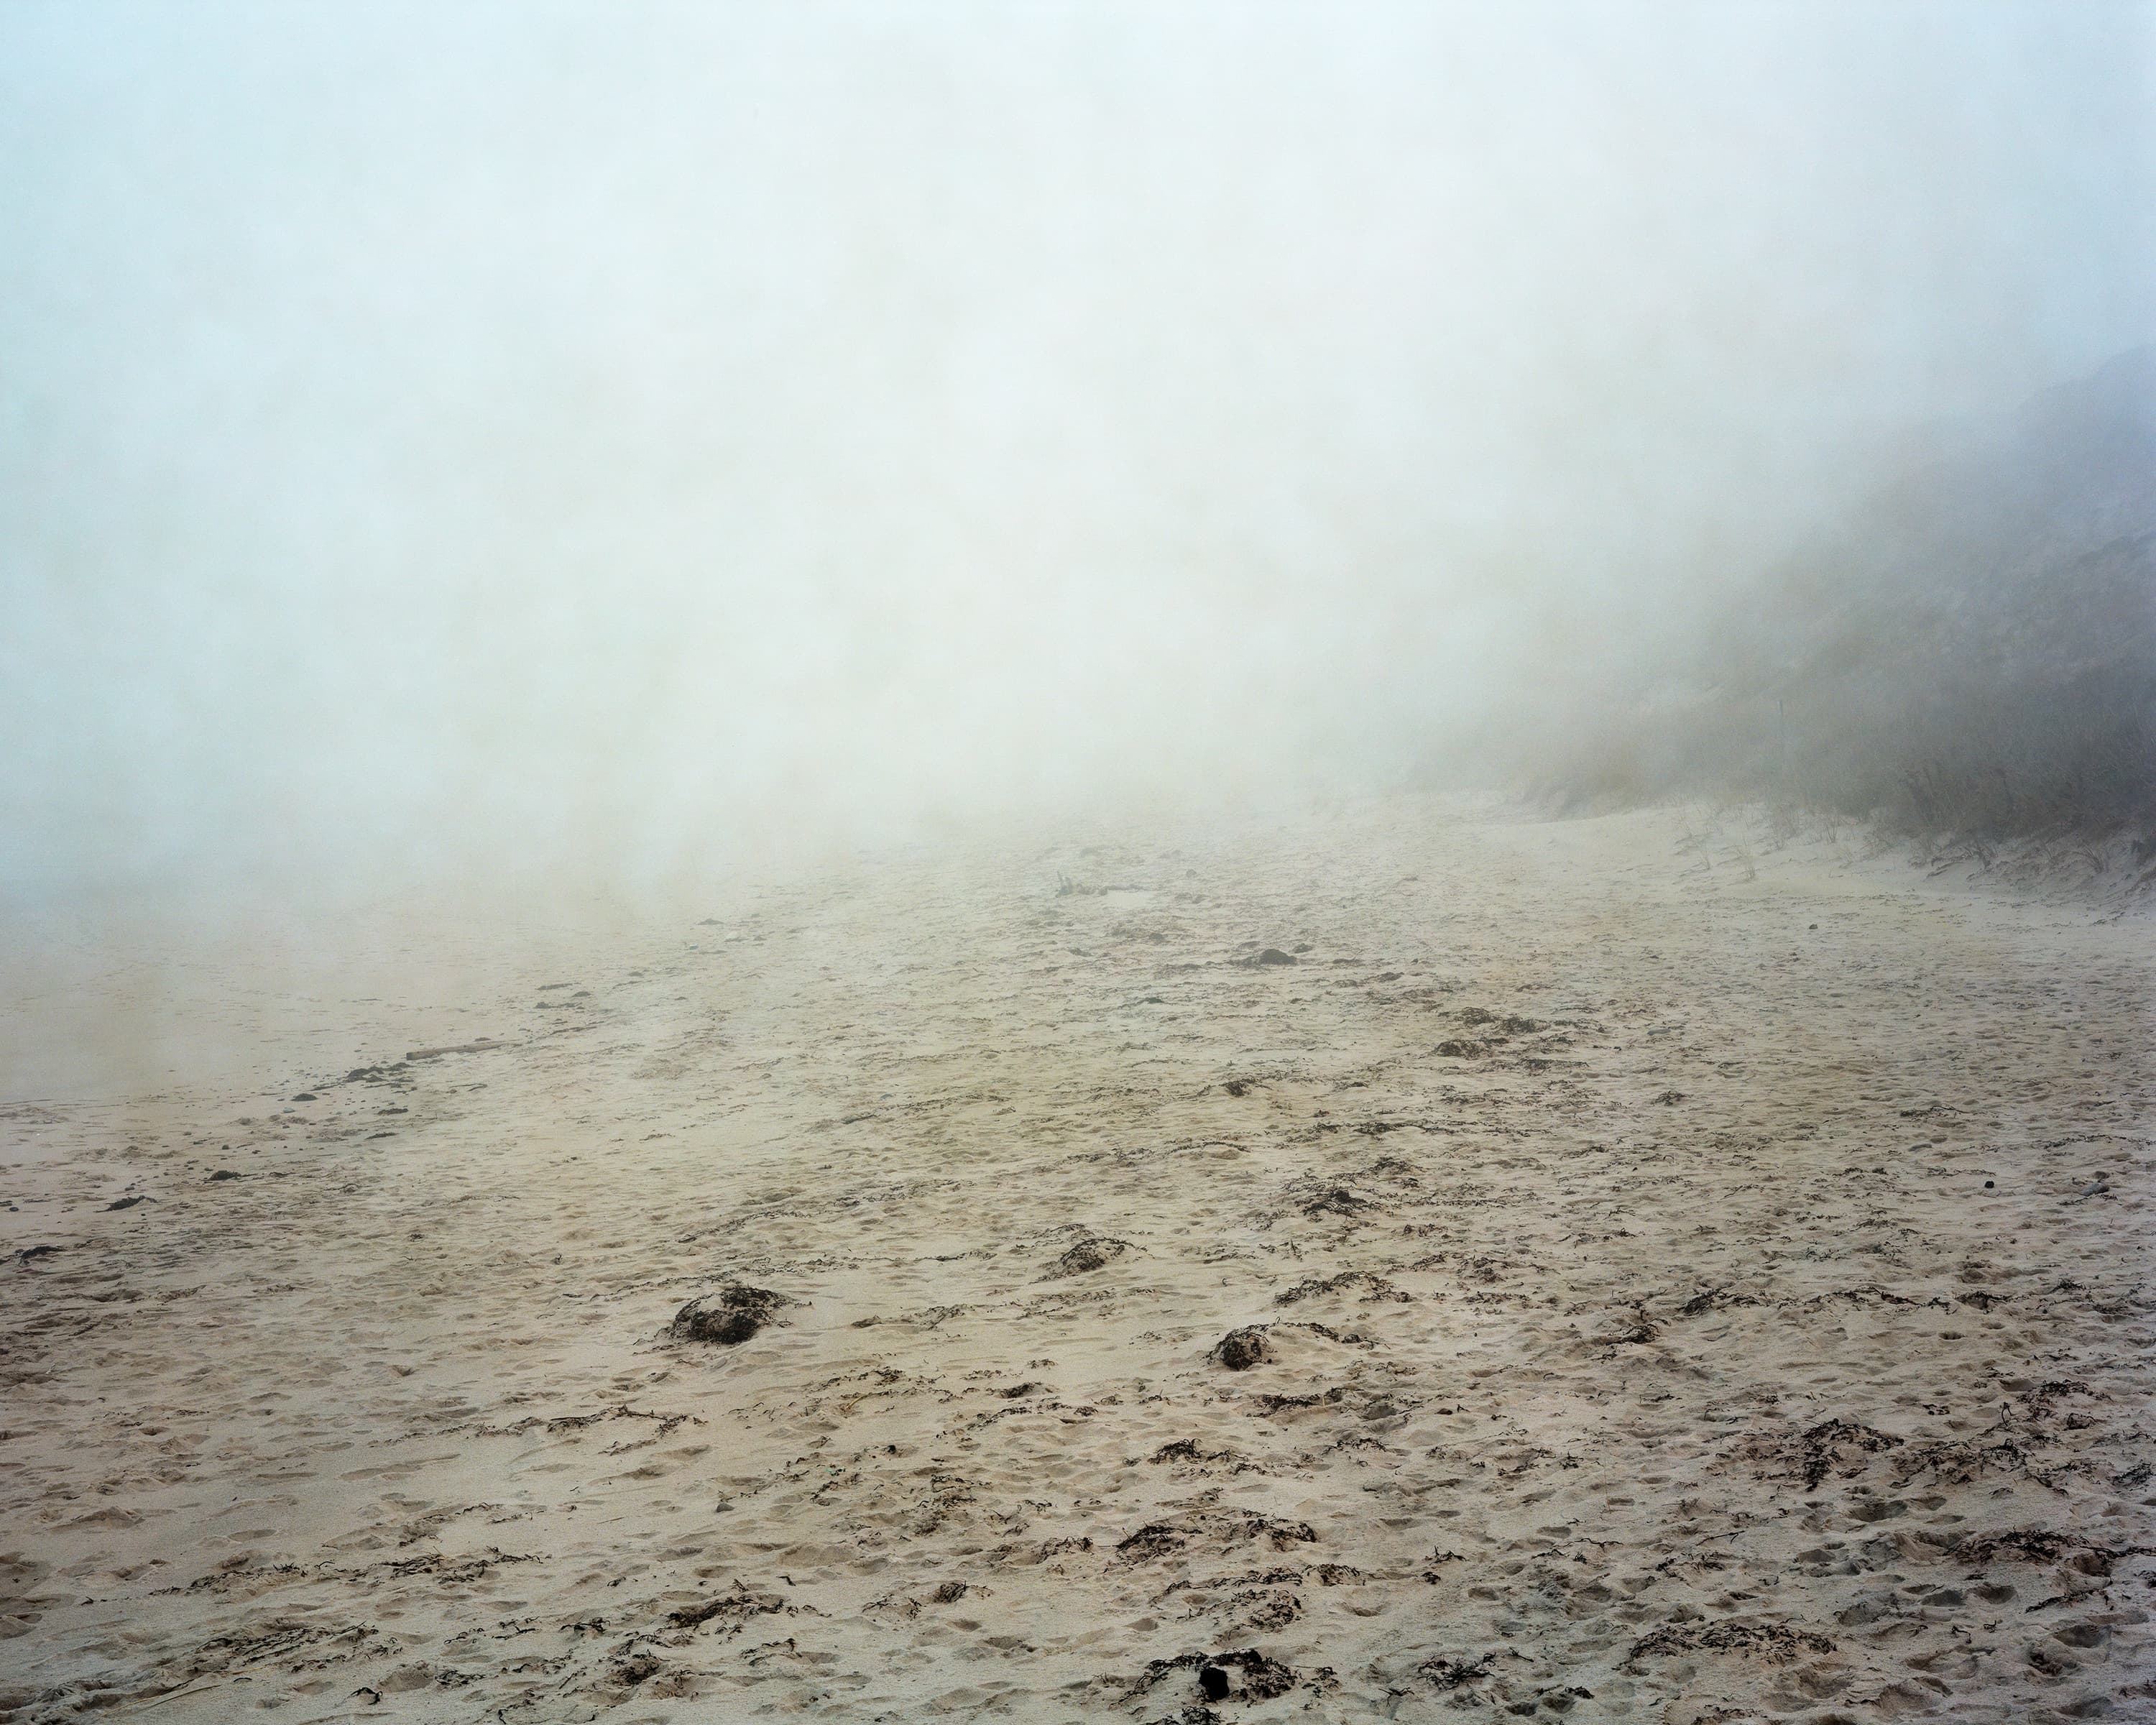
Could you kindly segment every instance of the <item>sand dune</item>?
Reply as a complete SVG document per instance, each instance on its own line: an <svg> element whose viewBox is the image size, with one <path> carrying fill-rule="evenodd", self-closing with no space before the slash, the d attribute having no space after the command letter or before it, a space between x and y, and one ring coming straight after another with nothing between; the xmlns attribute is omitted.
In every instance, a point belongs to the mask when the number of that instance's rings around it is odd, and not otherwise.
<svg viewBox="0 0 2156 1725"><path fill-rule="evenodd" d="M2146 914L1974 891L1821 840L1782 849L1672 811L1542 824L1406 800L1229 830L891 858L634 942L596 941L485 998L413 1007L439 1032L349 1060L336 1036L265 1042L255 1069L119 1102L42 1096L6 1108L0 1710L18 1718L562 1720L1560 1717L1584 1720L2156 1718L2156 1435L2151 1435L2152 925ZM742 1322L675 1325L692 1301Z"/></svg>

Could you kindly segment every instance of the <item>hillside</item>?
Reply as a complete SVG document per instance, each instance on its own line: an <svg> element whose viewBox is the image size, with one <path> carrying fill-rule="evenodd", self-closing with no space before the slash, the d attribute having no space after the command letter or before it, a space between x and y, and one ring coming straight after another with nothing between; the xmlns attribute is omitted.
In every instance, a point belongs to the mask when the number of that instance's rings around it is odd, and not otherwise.
<svg viewBox="0 0 2156 1725"><path fill-rule="evenodd" d="M1632 676L1614 721L1574 727L1584 741L1560 750L1546 783L1570 798L1712 793L1753 797L1875 819L1896 831L1989 837L2156 828L2156 348L2118 357L2087 379L2044 393L1964 450L1883 487L1842 526L1726 604L1695 640Z"/></svg>

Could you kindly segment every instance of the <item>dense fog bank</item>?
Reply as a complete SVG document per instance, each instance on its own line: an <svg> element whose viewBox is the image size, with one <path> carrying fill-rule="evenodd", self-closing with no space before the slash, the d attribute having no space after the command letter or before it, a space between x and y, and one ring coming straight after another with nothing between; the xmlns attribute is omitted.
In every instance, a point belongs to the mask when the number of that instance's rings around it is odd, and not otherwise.
<svg viewBox="0 0 2156 1725"><path fill-rule="evenodd" d="M1565 798L1643 798L1707 791L1879 819L1894 831L1989 838L2050 834L2102 834L2129 826L2156 851L2156 349L2143 347L2117 357L2089 377L2043 391L2011 417L1973 429L1958 450L1899 475L1789 562L1719 598L1694 634L1620 670L1537 732L1541 782Z"/></svg>
<svg viewBox="0 0 2156 1725"><path fill-rule="evenodd" d="M587 884L634 896L867 843L1110 811L1248 808L1399 781L1502 782L1580 693L1664 661L1887 470L2156 332L2151 14L2144 6L1447 6L503 5L25 4L0 26L0 903L168 892L262 898ZM1746 761L1773 681L1799 764L1840 685L1778 668L1859 614L1810 611L1797 583L1771 639L1709 649ZM1908 559L1858 532L1857 564L1931 568L1953 498L1921 502ZM1981 505L2003 455L1946 470ZM1619 779L1661 784L1651 726Z"/></svg>

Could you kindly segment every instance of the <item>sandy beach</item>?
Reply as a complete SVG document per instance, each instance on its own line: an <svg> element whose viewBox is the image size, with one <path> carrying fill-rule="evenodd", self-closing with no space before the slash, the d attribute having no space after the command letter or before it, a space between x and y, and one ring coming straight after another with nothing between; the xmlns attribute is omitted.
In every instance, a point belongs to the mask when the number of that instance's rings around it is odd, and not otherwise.
<svg viewBox="0 0 2156 1725"><path fill-rule="evenodd" d="M1559 822L1405 798L1266 823L894 853L658 928L498 953L485 993L427 994L429 936L413 931L408 988L285 1000L241 974L203 977L195 1006L242 1055L120 1094L8 1093L0 1270L0 1715L18 1719L545 1721L1545 1717L1650 1721L2156 1718L2156 1378L2148 1192L2156 1159L2156 922L2087 894L2014 892L1817 835L1774 846L1748 821L1668 809ZM121 1024L139 979L117 968L72 1009Z"/></svg>

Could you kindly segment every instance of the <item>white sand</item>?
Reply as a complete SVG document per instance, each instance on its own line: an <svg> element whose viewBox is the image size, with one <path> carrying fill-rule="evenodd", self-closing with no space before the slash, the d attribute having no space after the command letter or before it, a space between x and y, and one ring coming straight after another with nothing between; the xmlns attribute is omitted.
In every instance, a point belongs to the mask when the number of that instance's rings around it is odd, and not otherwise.
<svg viewBox="0 0 2156 1725"><path fill-rule="evenodd" d="M1668 811L1566 824L1481 819L1407 800L1206 837L906 859L761 897L721 923L548 947L465 999L278 995L241 974L202 978L196 1033L276 1022L249 1053L128 1101L48 1095L5 1110L0 1712L28 1719L728 1720L785 1712L828 1718L1202 1719L1195 1656L1250 1651L1221 1719L1547 1716L1588 1720L2156 1718L2156 1361L2151 1361L2152 922L2077 902L1988 896L1819 842L1779 853ZM793 1302L737 1348L670 1340L678 1307L737 1280ZM336 1082L369 1025L504 1043ZM70 1008L125 1019L137 982L114 968ZM1265 1326L1269 1358L1236 1372L1209 1356L1240 1327ZM1300 949L1295 966L1239 966L1259 945Z"/></svg>

